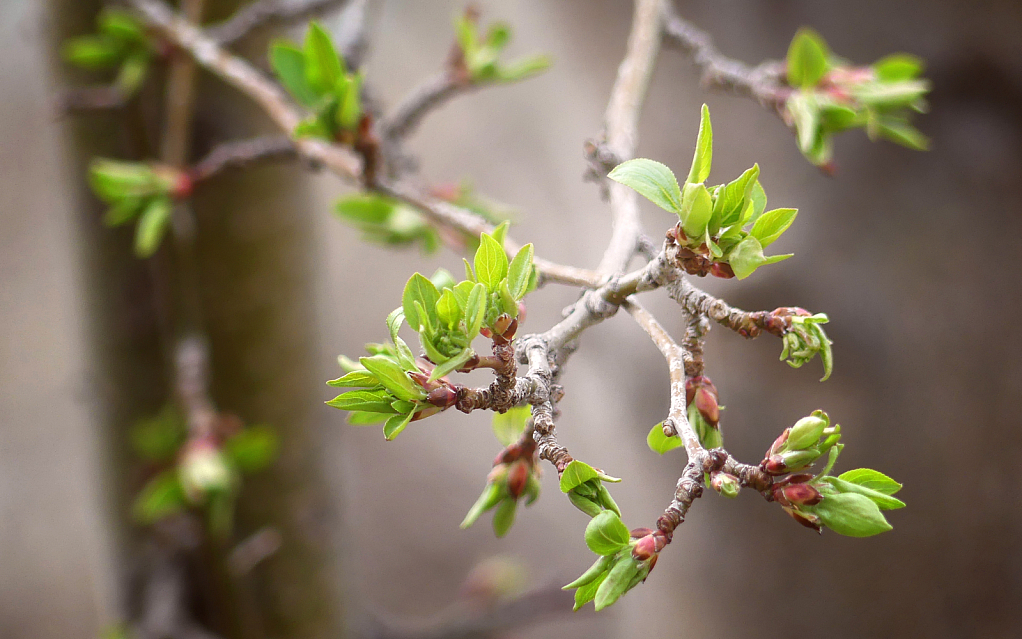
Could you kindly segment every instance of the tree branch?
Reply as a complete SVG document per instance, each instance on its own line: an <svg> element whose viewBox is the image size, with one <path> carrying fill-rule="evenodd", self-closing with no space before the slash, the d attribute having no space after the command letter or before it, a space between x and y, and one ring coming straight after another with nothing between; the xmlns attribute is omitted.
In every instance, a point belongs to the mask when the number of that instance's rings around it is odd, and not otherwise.
<svg viewBox="0 0 1022 639"><path fill-rule="evenodd" d="M628 40L626 55L619 68L605 117L605 143L611 153L621 160L632 158L636 149L639 113L658 54L661 38L663 13L666 6L665 0L636 0L631 30ZM597 270L605 275L623 271L634 254L641 231L637 192L623 185L614 182L609 188L612 223L611 239Z"/></svg>
<svg viewBox="0 0 1022 639"><path fill-rule="evenodd" d="M429 112L438 108L457 95L475 88L475 84L466 81L447 70L427 80L421 85L412 90L385 120L383 126L383 137L388 140L396 140L407 136L414 131Z"/></svg>
<svg viewBox="0 0 1022 639"><path fill-rule="evenodd" d="M230 45L244 37L254 30L269 23L299 20L319 14L344 4L347 0L259 0L240 9L229 19L208 29L209 36L221 45Z"/></svg>
<svg viewBox="0 0 1022 639"><path fill-rule="evenodd" d="M704 86L725 89L739 95L756 99L763 105L772 108L779 116L791 89L783 81L785 70L782 62L767 61L755 67L750 66L722 55L713 43L709 34L682 19L670 4L664 4L664 34L666 41L692 56L695 63L701 70L701 79Z"/></svg>
<svg viewBox="0 0 1022 639"><path fill-rule="evenodd" d="M256 162L267 160L290 159L297 157L297 151L294 143L288 136L262 136L249 139L225 142L213 148L208 154L192 167L190 175L194 183L209 179L227 168L243 167Z"/></svg>

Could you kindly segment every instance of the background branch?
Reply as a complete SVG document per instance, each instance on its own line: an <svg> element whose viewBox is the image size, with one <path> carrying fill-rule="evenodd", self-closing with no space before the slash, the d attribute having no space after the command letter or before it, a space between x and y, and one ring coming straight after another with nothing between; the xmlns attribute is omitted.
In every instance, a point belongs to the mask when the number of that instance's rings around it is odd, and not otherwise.
<svg viewBox="0 0 1022 639"><path fill-rule="evenodd" d="M345 4L348 0L258 0L237 11L232 17L219 24L208 28L208 34L212 39L223 45L230 45L244 37L256 29L277 22L297 21L320 14Z"/></svg>
<svg viewBox="0 0 1022 639"><path fill-rule="evenodd" d="M226 142L215 147L203 158L193 166L190 174L193 180L197 182L209 179L225 169L244 167L259 161L292 159L298 157L295 145L288 136L277 136L262 136L249 139Z"/></svg>

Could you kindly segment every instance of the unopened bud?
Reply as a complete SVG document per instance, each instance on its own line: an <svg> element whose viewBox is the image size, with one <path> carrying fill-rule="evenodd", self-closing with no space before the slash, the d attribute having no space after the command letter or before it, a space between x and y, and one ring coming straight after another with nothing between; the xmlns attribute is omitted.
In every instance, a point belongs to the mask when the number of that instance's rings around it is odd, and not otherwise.
<svg viewBox="0 0 1022 639"><path fill-rule="evenodd" d="M632 548L632 557L640 561L645 561L650 559L657 554L656 545L656 541L653 535L649 534L639 539Z"/></svg>
<svg viewBox="0 0 1022 639"><path fill-rule="evenodd" d="M502 482L507 478L509 471L509 464L498 464L491 469L487 476L487 483L498 483Z"/></svg>
<svg viewBox="0 0 1022 639"><path fill-rule="evenodd" d="M518 315L517 319L519 323L519 325L524 324L526 320L527 310L525 303L522 301L518 301Z"/></svg>
<svg viewBox="0 0 1022 639"><path fill-rule="evenodd" d="M768 452L768 457L772 457L787 449L786 448L786 444L790 434L790 428L786 428L782 433L774 442L771 446Z"/></svg>
<svg viewBox="0 0 1022 639"><path fill-rule="evenodd" d="M630 537L634 539L641 538L653 534L653 530L649 528L642 527L630 530Z"/></svg>
<svg viewBox="0 0 1022 639"><path fill-rule="evenodd" d="M822 533L822 527L820 518L816 515L799 511L789 507L785 507L782 509L800 524L806 527Z"/></svg>
<svg viewBox="0 0 1022 639"><path fill-rule="evenodd" d="M719 421L719 407L715 395L711 393L706 387L698 389L695 393L694 398L696 408L707 422L712 426L716 427Z"/></svg>
<svg viewBox="0 0 1022 639"><path fill-rule="evenodd" d="M740 484L737 478L730 474L722 472L714 472L711 478L711 487L717 492L723 496L731 498L737 497L740 490Z"/></svg>
<svg viewBox="0 0 1022 639"><path fill-rule="evenodd" d="M790 484L774 490L774 495L776 500L787 506L810 506L818 504L823 499L823 495L815 488L807 483Z"/></svg>
<svg viewBox="0 0 1022 639"><path fill-rule="evenodd" d="M457 392L449 386L443 385L430 392L427 397L427 401L434 406L444 409L451 407L458 401Z"/></svg>
<svg viewBox="0 0 1022 639"><path fill-rule="evenodd" d="M529 468L526 460L518 460L510 466L507 479L507 483L508 491L512 497L517 500L524 492L527 484L529 473Z"/></svg>
<svg viewBox="0 0 1022 639"><path fill-rule="evenodd" d="M512 323L512 319L510 315L503 313L497 317L492 325L493 333L496 335L503 335Z"/></svg>
<svg viewBox="0 0 1022 639"><path fill-rule="evenodd" d="M830 424L826 414L821 411L816 411L811 415L803 418L797 421L790 429L787 444L788 449L793 450L803 450L817 443L824 430Z"/></svg>
<svg viewBox="0 0 1022 639"><path fill-rule="evenodd" d="M519 323L518 318L514 318L508 326L506 330L502 334L504 338L509 340L513 338L517 330Z"/></svg>
<svg viewBox="0 0 1022 639"><path fill-rule="evenodd" d="M483 327L481 328L480 329L480 334L485 338L490 338L492 337L492 333L489 328Z"/></svg>
<svg viewBox="0 0 1022 639"><path fill-rule="evenodd" d="M229 489L233 482L232 473L222 453L214 441L210 437L189 441L184 450L179 467L179 479L189 499L196 503L200 502L208 492Z"/></svg>
<svg viewBox="0 0 1022 639"><path fill-rule="evenodd" d="M710 269L710 274L716 277L726 279L730 279L735 277L734 271L729 264L721 262L712 262Z"/></svg>

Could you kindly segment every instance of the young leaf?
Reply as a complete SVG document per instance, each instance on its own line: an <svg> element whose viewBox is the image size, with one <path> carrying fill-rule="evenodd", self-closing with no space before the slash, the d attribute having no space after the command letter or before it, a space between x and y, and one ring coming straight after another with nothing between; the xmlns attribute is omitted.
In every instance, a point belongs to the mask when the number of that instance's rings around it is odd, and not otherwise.
<svg viewBox="0 0 1022 639"><path fill-rule="evenodd" d="M496 291L501 281L507 276L508 268L507 256L500 244L491 235L483 233L481 237L481 241L474 258L474 272L479 282L485 284L487 289L492 292Z"/></svg>
<svg viewBox="0 0 1022 639"><path fill-rule="evenodd" d="M757 268L765 263L766 259L763 255L762 247L757 239L750 235L745 238L734 247L728 255L727 260L736 276L740 280L744 279L751 275Z"/></svg>
<svg viewBox="0 0 1022 639"><path fill-rule="evenodd" d="M792 224L797 214L797 209L785 208L779 208L765 213L760 216L750 230L749 234L757 239L763 248L767 247L782 235Z"/></svg>
<svg viewBox="0 0 1022 639"><path fill-rule="evenodd" d="M870 499L882 510L890 510L903 508L906 504L900 500L894 497L851 482L846 481L836 477L827 477L823 479L841 493L852 493L862 495Z"/></svg>
<svg viewBox="0 0 1022 639"><path fill-rule="evenodd" d="M279 445L278 437L274 429L265 425L255 425L245 429L226 440L224 447L224 452L237 468L243 472L256 472L265 468L275 459L278 453Z"/></svg>
<svg viewBox="0 0 1022 639"><path fill-rule="evenodd" d="M494 413L492 424L493 432L500 443L506 447L511 445L518 441L525 429L528 420L531 415L531 405L525 405L511 408L505 413Z"/></svg>
<svg viewBox="0 0 1022 639"><path fill-rule="evenodd" d="M515 256L509 266L507 279L510 292L512 296L515 300L521 300L525 295L527 291L533 268L533 263L534 249L531 243L522 247Z"/></svg>
<svg viewBox="0 0 1022 639"><path fill-rule="evenodd" d="M385 422L392 415L385 413L354 411L349 413L347 420L350 425L359 426L364 426L373 425Z"/></svg>
<svg viewBox="0 0 1022 639"><path fill-rule="evenodd" d="M328 381L327 384L335 387L358 388L372 388L380 385L379 380L372 374L367 371L359 371L350 371L340 378Z"/></svg>
<svg viewBox="0 0 1022 639"><path fill-rule="evenodd" d="M173 470L168 470L156 476L147 483L136 498L133 508L133 514L136 520L143 524L149 524L180 511L185 507L185 495L177 473Z"/></svg>
<svg viewBox="0 0 1022 639"><path fill-rule="evenodd" d="M696 238L704 236L711 218L713 210L713 205L711 197L706 187L700 183L687 183L683 191L682 202L682 207L679 215L684 231L689 238Z"/></svg>
<svg viewBox="0 0 1022 639"><path fill-rule="evenodd" d="M613 556L601 556L594 564L575 580L568 584L562 587L562 590L568 590L578 588L593 582L610 568L613 563Z"/></svg>
<svg viewBox="0 0 1022 639"><path fill-rule="evenodd" d="M741 215L745 207L749 202L752 190L756 183L760 172L758 164L754 164L751 168L747 170L737 179L726 185L719 195L714 207L714 214L719 214L718 227L729 227L741 221Z"/></svg>
<svg viewBox="0 0 1022 639"><path fill-rule="evenodd" d="M563 493L567 493L582 484L600 475L594 468L578 460L572 460L565 469L560 478L560 489Z"/></svg>
<svg viewBox="0 0 1022 639"><path fill-rule="evenodd" d="M466 320L467 338L471 341L479 332L485 317L486 309L486 286L481 283L476 283L473 287L467 298L465 316Z"/></svg>
<svg viewBox="0 0 1022 639"><path fill-rule="evenodd" d="M681 209L681 192L676 177L668 167L661 163L649 159L640 158L630 160L618 165L608 174L609 178L633 189L663 209L675 213L679 213Z"/></svg>
<svg viewBox="0 0 1022 639"><path fill-rule="evenodd" d="M540 54L531 56L500 66L497 70L497 79L506 82L516 82L538 74L544 71L552 65L553 61L550 56Z"/></svg>
<svg viewBox="0 0 1022 639"><path fill-rule="evenodd" d="M470 509L461 523L460 528L465 529L473 525L483 513L491 509L499 503L503 497L502 489L500 485L495 483L489 483L480 496Z"/></svg>
<svg viewBox="0 0 1022 639"><path fill-rule="evenodd" d="M403 431L410 421L415 412L409 412L404 415L398 414L387 419L384 428L384 433L386 441L392 441L399 434Z"/></svg>
<svg viewBox="0 0 1022 639"><path fill-rule="evenodd" d="M97 70L106 69L114 66L120 62L123 52L122 46L109 37L88 35L70 39L62 46L61 55L65 61L75 66L89 70Z"/></svg>
<svg viewBox="0 0 1022 639"><path fill-rule="evenodd" d="M629 590L642 567L642 563L628 555L619 559L613 568L608 572L607 576L598 589L594 601L595 609L599 611L615 603L623 594Z"/></svg>
<svg viewBox="0 0 1022 639"><path fill-rule="evenodd" d="M337 111L337 122L340 128L346 130L355 130L362 118L363 112L361 104L361 89L364 78L362 72L349 77L342 75L338 83L337 92L342 96Z"/></svg>
<svg viewBox="0 0 1022 639"><path fill-rule="evenodd" d="M155 197L147 204L140 217L136 228L134 248L137 256L144 258L151 256L158 249L163 237L169 226L173 205L169 197Z"/></svg>
<svg viewBox="0 0 1022 639"><path fill-rule="evenodd" d="M575 602L573 610L576 611L594 599L599 588L607 576L608 572L603 572L597 576L594 580L585 585L579 587L575 593Z"/></svg>
<svg viewBox="0 0 1022 639"><path fill-rule="evenodd" d="M430 280L438 290L442 291L444 289L454 289L457 284L453 276L449 271L442 267L439 267L430 278Z"/></svg>
<svg viewBox="0 0 1022 639"><path fill-rule="evenodd" d="M510 224L510 220L503 220L490 234L500 247L503 249Z"/></svg>
<svg viewBox="0 0 1022 639"><path fill-rule="evenodd" d="M669 451L679 447L683 445L681 438L677 435L670 437L664 436L663 427L663 421L653 426L646 438L648 446L652 451L662 455Z"/></svg>
<svg viewBox="0 0 1022 639"><path fill-rule="evenodd" d="M107 7L101 13L97 21L99 31L124 43L143 45L147 44L145 32L133 15L123 10Z"/></svg>
<svg viewBox="0 0 1022 639"><path fill-rule="evenodd" d="M701 116L693 162L686 182L690 184L701 183L707 179L711 169L712 157L712 145L713 137L709 111L707 105L703 104L701 110Z"/></svg>
<svg viewBox="0 0 1022 639"><path fill-rule="evenodd" d="M825 41L814 31L804 27L798 31L789 45L787 56L787 73L788 83L795 88L810 88L816 86L827 72L829 54Z"/></svg>
<svg viewBox="0 0 1022 639"><path fill-rule="evenodd" d="M378 355L370 357L361 357L360 362L386 389L390 391L393 396L406 401L412 401L425 398L425 393L421 386L411 380L400 366L385 356Z"/></svg>
<svg viewBox="0 0 1022 639"><path fill-rule="evenodd" d="M431 374L428 380L433 381L442 377L460 368L470 359L474 352L470 347L467 347L447 360L437 365Z"/></svg>
<svg viewBox="0 0 1022 639"><path fill-rule="evenodd" d="M320 93L313 89L307 79L305 54L291 43L284 41L277 41L272 44L270 50L270 64L277 77L283 85L301 105L311 108L317 103Z"/></svg>
<svg viewBox="0 0 1022 639"><path fill-rule="evenodd" d="M903 53L888 55L872 65L878 79L885 82L895 82L914 79L922 73L924 66L923 60L916 56Z"/></svg>
<svg viewBox="0 0 1022 639"><path fill-rule="evenodd" d="M130 434L132 446L137 454L147 460L160 461L166 460L174 456L185 441L186 429L183 419L173 407L169 405L154 417L141 420L132 427Z"/></svg>
<svg viewBox="0 0 1022 639"><path fill-rule="evenodd" d="M585 536L585 541L590 550L599 555L613 555L629 544L630 534L628 529L616 513L609 510L604 510L593 518L586 527Z"/></svg>
<svg viewBox="0 0 1022 639"><path fill-rule="evenodd" d="M341 61L331 41L330 37L320 24L316 22L311 22L305 39L304 50L306 66L306 75L309 85L321 94L332 91L337 84L344 71Z"/></svg>
<svg viewBox="0 0 1022 639"><path fill-rule="evenodd" d="M859 485L886 495L894 495L902 488L901 484L882 473L873 469L859 468L842 473L838 478L844 481Z"/></svg>
<svg viewBox="0 0 1022 639"><path fill-rule="evenodd" d="M862 495L851 493L827 494L821 502L811 508L811 512L819 516L824 524L839 534L852 537L866 537L873 536L892 529L877 505L870 499Z"/></svg>
<svg viewBox="0 0 1022 639"><path fill-rule="evenodd" d="M461 309L453 292L449 289L445 289L436 304L436 310L438 318L443 325L452 331L455 330L462 317Z"/></svg>
<svg viewBox="0 0 1022 639"><path fill-rule="evenodd" d="M325 402L329 405L342 410L383 413L395 413L391 405L392 400L389 392L382 390L356 390L343 393L332 400Z"/></svg>
<svg viewBox="0 0 1022 639"><path fill-rule="evenodd" d="M427 313L431 311L435 313L436 304L440 296L439 292L430 280L416 272L408 281L402 295L402 306L406 320L411 328L417 332L421 332L421 326L432 325L431 318L427 315L421 316L416 309L415 302L419 302L421 308Z"/></svg>
<svg viewBox="0 0 1022 639"><path fill-rule="evenodd" d="M500 504L494 514L492 525L495 535L499 538L504 537L513 525L517 507L517 501L510 499L505 499Z"/></svg>

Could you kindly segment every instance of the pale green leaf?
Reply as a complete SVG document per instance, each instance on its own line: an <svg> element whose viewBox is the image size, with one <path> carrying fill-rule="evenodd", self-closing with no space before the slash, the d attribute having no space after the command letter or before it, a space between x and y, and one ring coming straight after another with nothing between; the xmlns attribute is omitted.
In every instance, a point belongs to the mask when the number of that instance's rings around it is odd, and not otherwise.
<svg viewBox="0 0 1022 639"><path fill-rule="evenodd" d="M640 158L627 161L617 166L608 174L609 178L633 189L660 207L670 212L677 213L681 210L681 191L675 176L669 168L661 163L648 159Z"/></svg>
<svg viewBox="0 0 1022 639"><path fill-rule="evenodd" d="M690 184L704 182L708 177L711 169L713 136L709 111L707 105L703 104L701 108L701 116L693 162L686 182Z"/></svg>

